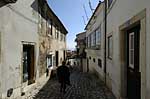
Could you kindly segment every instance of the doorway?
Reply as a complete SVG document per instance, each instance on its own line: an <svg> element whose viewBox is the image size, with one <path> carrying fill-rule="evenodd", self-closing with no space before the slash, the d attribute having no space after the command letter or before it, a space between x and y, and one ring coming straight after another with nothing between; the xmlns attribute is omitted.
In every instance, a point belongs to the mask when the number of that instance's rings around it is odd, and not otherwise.
<svg viewBox="0 0 150 99"><path fill-rule="evenodd" d="M35 77L34 73L35 69L34 66L34 45L24 44L23 45L23 82L29 81L28 82L28 84L31 84L35 82L34 75Z"/></svg>
<svg viewBox="0 0 150 99"><path fill-rule="evenodd" d="M49 68L53 66L52 62L53 63L52 61L53 59L52 60L52 55L47 55L47 59L46 57L47 61L47 68Z"/></svg>
<svg viewBox="0 0 150 99"><path fill-rule="evenodd" d="M128 30L127 29L126 39L127 43L126 41L126 48L127 64L127 95L128 99L141 99L141 77L139 62L140 58L139 60L140 51L139 53L140 36L139 38L140 32L140 25L136 25L136 26Z"/></svg>
<svg viewBox="0 0 150 99"><path fill-rule="evenodd" d="M89 59L87 57L87 72L89 72Z"/></svg>
<svg viewBox="0 0 150 99"><path fill-rule="evenodd" d="M59 64L59 52L57 51L55 52L56 58L56 66L60 65Z"/></svg>
<svg viewBox="0 0 150 99"><path fill-rule="evenodd" d="M63 54L63 60L66 60L66 51L64 49Z"/></svg>

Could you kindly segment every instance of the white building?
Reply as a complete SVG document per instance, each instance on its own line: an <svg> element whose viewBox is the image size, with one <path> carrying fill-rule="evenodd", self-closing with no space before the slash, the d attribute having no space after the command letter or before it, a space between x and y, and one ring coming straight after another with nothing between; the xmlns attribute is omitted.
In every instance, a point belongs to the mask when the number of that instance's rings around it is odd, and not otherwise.
<svg viewBox="0 0 150 99"><path fill-rule="evenodd" d="M106 68L107 80L107 84L112 91L118 99L149 99L150 97L150 66L150 52L149 54L150 46L150 27L150 1L148 0L107 0L107 63Z"/></svg>
<svg viewBox="0 0 150 99"><path fill-rule="evenodd" d="M61 65L60 61L61 59L65 59L66 41L66 36L67 32L65 28L61 22L51 9L49 7L46 0L1 0L0 3L0 99L4 99L9 98L13 99L18 96L25 92L25 93L35 86L41 81L46 79L45 75L47 66L53 67L51 66ZM53 20L53 24L50 24L49 20ZM56 60L53 65L51 60ZM53 54L53 59L51 59L51 54Z"/></svg>
<svg viewBox="0 0 150 99"><path fill-rule="evenodd" d="M104 80L104 64L103 66L104 58L104 42L103 44L104 40L104 4L103 2L99 2L99 3L96 8L93 14L88 22L88 23L85 28L86 32L86 37L87 41L86 46L87 59L87 63L86 70L88 71L97 73L99 77L103 80Z"/></svg>

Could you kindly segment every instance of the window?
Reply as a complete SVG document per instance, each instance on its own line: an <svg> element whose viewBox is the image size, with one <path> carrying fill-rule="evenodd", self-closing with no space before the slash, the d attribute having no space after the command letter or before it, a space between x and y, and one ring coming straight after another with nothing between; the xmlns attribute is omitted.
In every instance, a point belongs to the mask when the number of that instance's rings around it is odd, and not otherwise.
<svg viewBox="0 0 150 99"><path fill-rule="evenodd" d="M132 68L134 68L134 33L130 33L129 36L129 66Z"/></svg>
<svg viewBox="0 0 150 99"><path fill-rule="evenodd" d="M89 35L88 38L88 48L92 47L91 46L91 35Z"/></svg>
<svg viewBox="0 0 150 99"><path fill-rule="evenodd" d="M95 63L95 58L93 58L93 62Z"/></svg>
<svg viewBox="0 0 150 99"><path fill-rule="evenodd" d="M92 33L91 36L91 45L93 48L94 44L94 35L93 34L95 33Z"/></svg>
<svg viewBox="0 0 150 99"><path fill-rule="evenodd" d="M60 31L58 28L57 33L57 39L59 39Z"/></svg>
<svg viewBox="0 0 150 99"><path fill-rule="evenodd" d="M88 37L86 37L86 48L88 48Z"/></svg>
<svg viewBox="0 0 150 99"><path fill-rule="evenodd" d="M110 7L110 5L111 5L113 0L108 0L108 7Z"/></svg>
<svg viewBox="0 0 150 99"><path fill-rule="evenodd" d="M63 35L64 34L60 33L60 41L63 41Z"/></svg>
<svg viewBox="0 0 150 99"><path fill-rule="evenodd" d="M66 40L66 36L64 34L64 43Z"/></svg>
<svg viewBox="0 0 150 99"><path fill-rule="evenodd" d="M96 45L96 30L93 35L94 35L94 39L93 37L94 43L93 41L95 47Z"/></svg>
<svg viewBox="0 0 150 99"><path fill-rule="evenodd" d="M48 28L47 32L48 31L47 33L51 35L52 35L52 20L49 19L47 24Z"/></svg>
<svg viewBox="0 0 150 99"><path fill-rule="evenodd" d="M95 32L91 34L92 43L92 47L95 47L96 43L96 33Z"/></svg>
<svg viewBox="0 0 150 99"><path fill-rule="evenodd" d="M101 59L98 59L98 65L101 69L102 67L102 63Z"/></svg>
<svg viewBox="0 0 150 99"><path fill-rule="evenodd" d="M96 32L96 45L100 45L100 29L97 29Z"/></svg>
<svg viewBox="0 0 150 99"><path fill-rule="evenodd" d="M112 59L112 36L109 36L108 39L108 58Z"/></svg>
<svg viewBox="0 0 150 99"><path fill-rule="evenodd" d="M89 56L89 59L91 59L91 56Z"/></svg>
<svg viewBox="0 0 150 99"><path fill-rule="evenodd" d="M88 41L87 39L88 42L87 45L89 49L90 45L90 37L89 36L87 37Z"/></svg>
<svg viewBox="0 0 150 99"><path fill-rule="evenodd" d="M55 28L55 39L58 39L59 37L59 31L57 25Z"/></svg>
<svg viewBox="0 0 150 99"><path fill-rule="evenodd" d="M47 58L47 68L53 67L52 66L52 55L48 55Z"/></svg>

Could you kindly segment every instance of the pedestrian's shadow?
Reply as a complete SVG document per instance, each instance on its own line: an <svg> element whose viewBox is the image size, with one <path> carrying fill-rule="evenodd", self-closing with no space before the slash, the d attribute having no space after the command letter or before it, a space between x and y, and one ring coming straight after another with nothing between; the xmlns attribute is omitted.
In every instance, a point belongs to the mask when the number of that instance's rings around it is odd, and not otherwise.
<svg viewBox="0 0 150 99"><path fill-rule="evenodd" d="M33 96L33 99L65 99L65 98L68 94L69 90L68 89L70 89L71 91L72 87L71 86L67 86L67 89L66 90L67 90L65 94L61 93L60 90L60 83L59 85L58 80L56 76L57 75L55 75L51 77L46 83L39 91L36 95ZM74 68L71 74L72 74L76 71Z"/></svg>

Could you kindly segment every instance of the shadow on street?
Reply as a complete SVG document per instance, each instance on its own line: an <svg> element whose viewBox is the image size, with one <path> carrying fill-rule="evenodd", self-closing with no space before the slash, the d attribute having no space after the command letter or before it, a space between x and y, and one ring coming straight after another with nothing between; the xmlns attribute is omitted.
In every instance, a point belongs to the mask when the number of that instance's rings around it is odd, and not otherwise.
<svg viewBox="0 0 150 99"><path fill-rule="evenodd" d="M66 93L64 94L59 91L60 84L58 82L56 77L53 78L48 80L48 82L44 85L42 89L40 89L38 93L34 96L33 95L33 99L115 99L115 98L111 92L105 86L103 82L98 79L94 75L86 73L83 73L76 70L74 70L71 74L70 78L72 86L67 86L66 91Z"/></svg>

